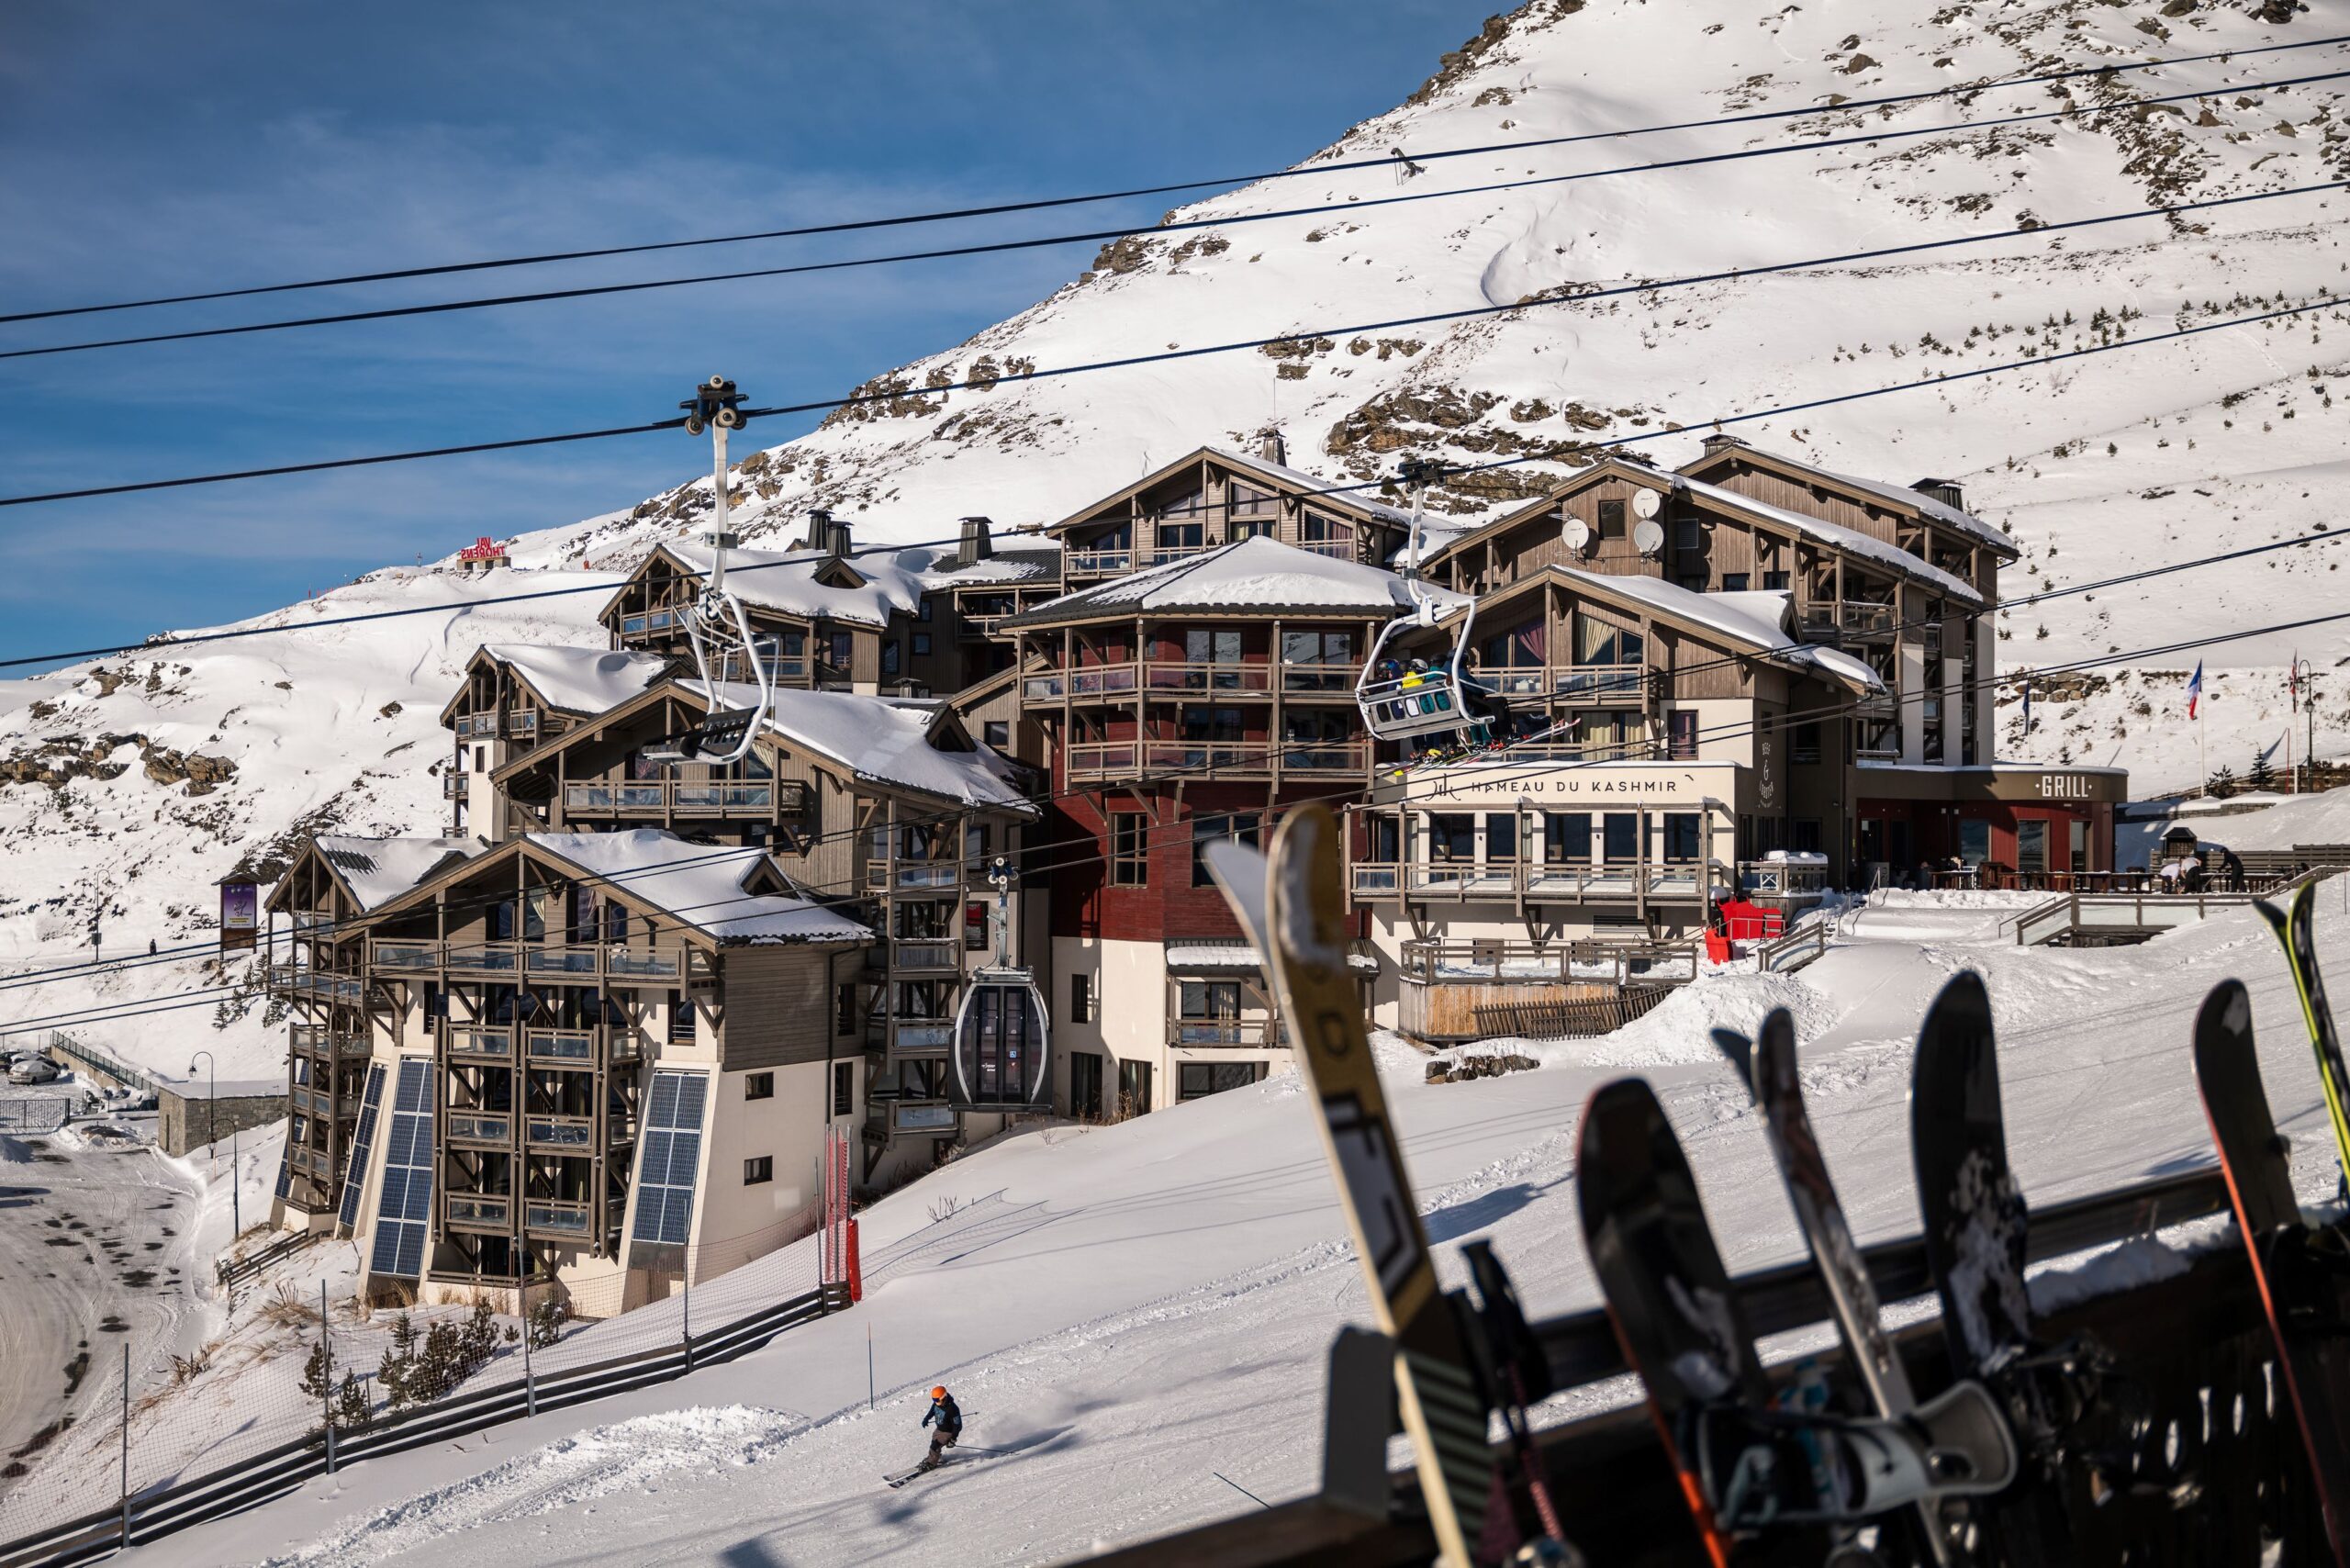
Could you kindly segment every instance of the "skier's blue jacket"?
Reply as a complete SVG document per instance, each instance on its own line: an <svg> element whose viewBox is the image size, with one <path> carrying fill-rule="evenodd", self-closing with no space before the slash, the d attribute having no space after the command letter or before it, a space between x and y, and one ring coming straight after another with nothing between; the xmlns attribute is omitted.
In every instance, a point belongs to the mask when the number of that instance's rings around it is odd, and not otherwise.
<svg viewBox="0 0 2350 1568"><path fill-rule="evenodd" d="M926 1428L934 1423L942 1433L959 1434L963 1424L959 1409L953 1397L949 1396L933 1402L921 1425Z"/></svg>

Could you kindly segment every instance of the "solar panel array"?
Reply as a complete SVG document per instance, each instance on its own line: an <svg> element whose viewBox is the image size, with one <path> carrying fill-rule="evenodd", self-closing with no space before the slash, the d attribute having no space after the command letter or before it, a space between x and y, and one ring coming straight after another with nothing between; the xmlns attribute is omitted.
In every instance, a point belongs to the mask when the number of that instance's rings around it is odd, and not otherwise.
<svg viewBox="0 0 2350 1568"><path fill-rule="evenodd" d="M404 1059L398 1064L399 1075L389 1126L385 1170L370 1266L372 1274L412 1279L420 1278L429 1237L433 1180L433 1143L432 1063L420 1059Z"/></svg>
<svg viewBox="0 0 2350 1568"><path fill-rule="evenodd" d="M370 1064L352 1149L344 1171L338 1222L345 1230L355 1226L359 1204L379 1114L386 1070L382 1064Z"/></svg>
<svg viewBox="0 0 2350 1568"><path fill-rule="evenodd" d="M688 1238L709 1084L707 1073L663 1070L655 1072L639 1168L633 1238L636 1242L683 1246Z"/></svg>

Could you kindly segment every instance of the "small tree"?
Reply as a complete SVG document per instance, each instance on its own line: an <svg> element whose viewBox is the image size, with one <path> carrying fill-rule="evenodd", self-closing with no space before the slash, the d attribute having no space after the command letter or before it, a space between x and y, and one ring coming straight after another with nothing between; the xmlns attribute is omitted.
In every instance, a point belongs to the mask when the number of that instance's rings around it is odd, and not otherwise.
<svg viewBox="0 0 2350 1568"><path fill-rule="evenodd" d="M328 1393L329 1369L327 1344L323 1338L313 1347L305 1365L299 1385L302 1392L313 1401L323 1402Z"/></svg>
<svg viewBox="0 0 2350 1568"><path fill-rule="evenodd" d="M411 1403L410 1382L417 1361L415 1329L409 1315L403 1311L395 1321L392 1332L393 1343L386 1351L378 1370L377 1381L384 1394L388 1409L397 1410Z"/></svg>
<svg viewBox="0 0 2350 1568"><path fill-rule="evenodd" d="M2247 790L2266 792L2273 790L2276 783L2276 776L2266 750L2256 750L2244 779Z"/></svg>
<svg viewBox="0 0 2350 1568"><path fill-rule="evenodd" d="M2223 764L2207 781L2207 793L2213 797L2224 799L2232 795L2238 788L2237 780L2231 768Z"/></svg>
<svg viewBox="0 0 2350 1568"><path fill-rule="evenodd" d="M529 1319L530 1346L535 1350L545 1350L555 1344L568 1317L567 1308L563 1302L551 1296L544 1299L532 1310Z"/></svg>
<svg viewBox="0 0 2350 1568"><path fill-rule="evenodd" d="M345 1372L338 1391L333 1410L334 1424L339 1428L349 1429L364 1428L371 1424L373 1417L372 1404L364 1386L352 1372Z"/></svg>

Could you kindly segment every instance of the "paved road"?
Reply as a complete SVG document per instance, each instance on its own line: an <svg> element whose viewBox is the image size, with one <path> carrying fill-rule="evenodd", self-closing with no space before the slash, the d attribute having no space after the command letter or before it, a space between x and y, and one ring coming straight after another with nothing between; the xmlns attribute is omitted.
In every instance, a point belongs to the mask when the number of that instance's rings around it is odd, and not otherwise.
<svg viewBox="0 0 2350 1568"><path fill-rule="evenodd" d="M0 1474L39 1453L36 1446L69 1412L86 1422L101 1393L119 1397L114 1379L127 1341L136 1367L162 1361L196 1302L190 1235L197 1205L192 1187L148 1148L74 1150L49 1138L16 1141L33 1156L22 1162L0 1162ZM0 1499L12 1484L0 1477Z"/></svg>

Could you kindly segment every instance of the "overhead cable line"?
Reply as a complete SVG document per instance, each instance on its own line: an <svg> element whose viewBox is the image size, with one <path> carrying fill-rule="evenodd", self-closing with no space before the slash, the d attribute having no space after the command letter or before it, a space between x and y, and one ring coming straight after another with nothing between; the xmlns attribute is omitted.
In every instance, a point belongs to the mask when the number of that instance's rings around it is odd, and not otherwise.
<svg viewBox="0 0 2350 1568"><path fill-rule="evenodd" d="M2084 594L2280 550L2350 539L2350 532L2338 531L2263 543L2190 559L2160 564L2119 576L2055 587L1999 605L2002 611L2076 594ZM88 960L0 978L0 992L218 955L217 942L207 940L176 946L155 954ZM1219 766L1208 763L1156 770L1134 779L1063 788L1018 797L1035 806L1191 779ZM751 846L726 846L663 864L607 873L581 873L577 885L624 887L628 882L742 857ZM1818 644L1797 642L1772 648L1674 666L1670 673L1676 677ZM920 828L960 822L976 808L962 804L892 823L893 828ZM306 941L332 936L347 928L366 929L376 923L374 914L362 914L307 927ZM853 876L838 882L818 883L791 878L796 894L849 893L862 890L862 883ZM855 840L871 832L870 824L813 834L800 841L796 855L837 838ZM1999 682L2028 681L2051 674L2069 673L2073 666L2020 668L1997 678ZM505 901L505 894L448 902L443 910L462 913ZM1326 742L1281 743L1281 752L1327 750ZM1916 618L1894 623L1897 631L1940 623L1940 618ZM1762 727L1784 728L1790 719L1810 716L1808 711L1776 716ZM1050 869L1070 868L1091 862L1054 858ZM1023 855L1049 852L1054 843L1024 846ZM1356 792L1351 783L1326 798ZM1818 711L1841 711L1855 704L1837 704ZM2118 657L2144 657L2147 649Z"/></svg>
<svg viewBox="0 0 2350 1568"><path fill-rule="evenodd" d="M682 240L622 244L387 270L81 306L0 313L0 324L357 285L781 239L811 237L993 217L1202 190L1223 190L1276 180L1397 167L1400 150L1383 156L1317 162L1253 174L1187 180L1124 189ZM1685 130L1861 111L2093 77L2106 78L2170 66L2255 57L2350 43L2348 34L2284 43L2103 65L1924 90L1610 130L1485 143L1460 148L1409 151L1409 162L1419 163ZM2258 84L2211 87L2206 94L2251 90Z"/></svg>
<svg viewBox="0 0 2350 1568"><path fill-rule="evenodd" d="M2258 637L2350 621L2350 610L2244 630L2218 633L2032 669L1993 675L1975 685L1998 687ZM169 993L9 1021L5 1031L112 1022L202 1005L217 1005L223 998L217 990ZM1850 699L1771 716L1768 720L1743 721L1702 730L1700 739L1724 740L1785 730L1793 722L1857 713L1863 700ZM1465 765L1477 768L1477 782L1486 785L1627 761L1622 757L1561 759L1530 756L1524 765L1480 766L1473 757ZM1361 796L1364 785L1352 779L1344 786L1305 794L1285 804ZM1111 851L1051 860L1043 870L1072 870L1108 860ZM1124 791L1132 781L1111 781L1073 793L1094 794ZM1321 742L1283 743L1286 750L1327 749ZM1187 820L1159 825L1168 829L1192 824ZM741 855L749 846L716 853Z"/></svg>
<svg viewBox="0 0 2350 1568"><path fill-rule="evenodd" d="M1946 126L1906 128L1572 173L1251 213L1165 222L1148 230L1122 228L670 278L597 285L344 312L0 351L1 361L476 310L924 261L967 257L1297 218L1573 183L1623 174L1661 172L1731 162L2012 127L2051 120L2073 120L2210 96L2200 91L2107 106L2044 111ZM2348 70L2244 84L2244 91L2262 91L2350 77Z"/></svg>
<svg viewBox="0 0 2350 1568"><path fill-rule="evenodd" d="M1539 308L1929 252L2020 237L2036 236L2344 189L2350 182L2330 182L1941 239L1596 288L1502 305L1486 305L1342 326L1310 328L1186 349L1163 350L914 388L905 387L743 410L747 418L817 412L913 396L922 397L1248 351L1315 337L1339 337L1487 318ZM271 466L0 498L0 507L47 503L570 442L683 427L682 418L637 425ZM2098 351L2090 348L2020 363L2046 363ZM2139 341L2151 342L2210 329L2198 327ZM2319 307L2313 305L2240 320L2264 319ZM1795 405L1784 411L1823 406L1850 398ZM1938 379L1959 380L1988 370L1953 373Z"/></svg>

